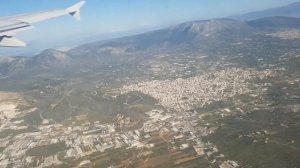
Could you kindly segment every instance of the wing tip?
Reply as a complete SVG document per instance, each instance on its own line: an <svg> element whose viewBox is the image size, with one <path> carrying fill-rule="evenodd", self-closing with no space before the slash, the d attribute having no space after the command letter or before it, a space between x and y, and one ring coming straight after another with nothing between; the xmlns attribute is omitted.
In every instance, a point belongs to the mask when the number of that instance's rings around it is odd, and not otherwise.
<svg viewBox="0 0 300 168"><path fill-rule="evenodd" d="M81 0L81 1L70 7L65 10L77 20L80 20L80 10L86 2L85 0Z"/></svg>

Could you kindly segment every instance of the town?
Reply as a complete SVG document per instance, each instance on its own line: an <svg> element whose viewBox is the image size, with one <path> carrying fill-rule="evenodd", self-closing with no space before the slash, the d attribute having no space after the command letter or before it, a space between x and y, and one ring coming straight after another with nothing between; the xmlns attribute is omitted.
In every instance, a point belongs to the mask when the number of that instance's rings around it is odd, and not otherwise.
<svg viewBox="0 0 300 168"><path fill-rule="evenodd" d="M162 108L155 108L145 113L148 119L143 121L132 121L130 117L120 114L115 117L114 122L102 124L98 121L90 122L86 115L80 115L69 119L63 123L54 123L44 119L41 125L34 126L33 130L24 133L10 134L0 140L0 148L4 148L0 156L0 163L1 167L6 167L12 165L15 167L38 167L57 166L61 165L66 161L78 161L76 166L93 165L93 161L85 157L98 153L98 155L114 150L130 151L134 150L136 154L131 161L133 164L137 158L146 158L154 154L159 156L159 153L155 153L155 148L161 148L166 150L166 153L177 154L187 150L191 152L174 159L175 165L199 159L204 159L210 166L214 165L223 168L229 168L238 167L240 163L230 160L224 159L224 154L219 152L217 146L210 142L204 142L202 138L212 134L217 130L217 126L211 125L208 120L204 121L203 118L207 114L200 114L194 110L197 106L202 107L215 101L224 100L242 94L250 94L255 96L264 90L262 87L251 84L251 80L258 79L263 79L274 75L271 70L260 71L240 69L236 68L230 68L199 76L183 79L144 82L132 85L127 85L117 89L121 95L136 91L149 95L157 99ZM19 112L17 108L16 102L21 102L26 105L24 101L17 97L14 104L11 100L7 102L2 102L1 107L2 120L1 121L1 130L12 130L16 131L30 128L24 124L23 120L16 119L38 109L29 107L26 111ZM219 114L223 117L231 113L231 109L223 109L224 112ZM122 162L111 162L111 167L122 165ZM237 108L240 113L244 111L241 109Z"/></svg>

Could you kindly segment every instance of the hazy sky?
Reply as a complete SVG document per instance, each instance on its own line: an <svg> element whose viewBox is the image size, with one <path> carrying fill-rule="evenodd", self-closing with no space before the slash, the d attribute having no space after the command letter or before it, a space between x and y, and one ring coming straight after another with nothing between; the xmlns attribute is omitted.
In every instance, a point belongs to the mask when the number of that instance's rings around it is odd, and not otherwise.
<svg viewBox="0 0 300 168"><path fill-rule="evenodd" d="M205 19L223 17L280 6L286 5L300 0L88 0L82 11L82 22L77 22L72 17L67 16L50 20L40 23L34 25L35 28L18 34L17 37L28 43L27 48L0 48L0 55L31 55L47 48L67 49L76 45L88 42L137 33L168 26L190 20ZM56 9L63 9L79 1L77 0L0 0L0 16L8 16L23 13Z"/></svg>

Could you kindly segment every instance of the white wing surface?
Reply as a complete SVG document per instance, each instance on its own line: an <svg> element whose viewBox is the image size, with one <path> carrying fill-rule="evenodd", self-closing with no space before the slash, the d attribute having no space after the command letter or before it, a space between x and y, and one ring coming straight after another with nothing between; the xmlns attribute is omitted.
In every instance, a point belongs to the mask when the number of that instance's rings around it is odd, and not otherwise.
<svg viewBox="0 0 300 168"><path fill-rule="evenodd" d="M75 19L80 20L80 10L83 5L84 5L85 1L80 1L80 2L66 9L62 10L57 10L49 11L34 13L24 14L15 16L5 17L0 17L0 47L23 47L27 44L23 42L14 37L15 34L22 31L29 29L34 27L31 24L42 21L70 14L71 15L75 18Z"/></svg>

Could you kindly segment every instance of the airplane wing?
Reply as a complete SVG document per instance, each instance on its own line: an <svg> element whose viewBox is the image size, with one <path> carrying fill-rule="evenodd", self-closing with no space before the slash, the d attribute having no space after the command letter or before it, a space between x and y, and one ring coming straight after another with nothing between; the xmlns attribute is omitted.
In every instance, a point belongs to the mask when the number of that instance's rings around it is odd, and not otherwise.
<svg viewBox="0 0 300 168"><path fill-rule="evenodd" d="M62 10L57 10L42 12L27 14L20 15L8 17L0 17L0 47L23 47L27 44L23 42L14 37L15 34L19 32L24 31L33 27L31 24L49 19L66 15L71 14L76 20L80 20L80 10L83 5L84 5L85 1L80 1L80 2L66 9Z"/></svg>

